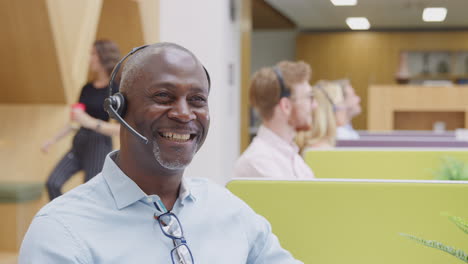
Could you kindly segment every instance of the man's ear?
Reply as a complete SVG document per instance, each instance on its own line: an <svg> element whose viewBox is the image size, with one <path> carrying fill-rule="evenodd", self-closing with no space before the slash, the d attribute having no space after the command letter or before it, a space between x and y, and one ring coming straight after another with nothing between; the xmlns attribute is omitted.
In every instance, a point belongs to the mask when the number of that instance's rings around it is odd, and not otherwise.
<svg viewBox="0 0 468 264"><path fill-rule="evenodd" d="M289 116L291 113L292 109L291 100L289 98L283 97L282 97L279 102L278 105L281 111L287 115Z"/></svg>

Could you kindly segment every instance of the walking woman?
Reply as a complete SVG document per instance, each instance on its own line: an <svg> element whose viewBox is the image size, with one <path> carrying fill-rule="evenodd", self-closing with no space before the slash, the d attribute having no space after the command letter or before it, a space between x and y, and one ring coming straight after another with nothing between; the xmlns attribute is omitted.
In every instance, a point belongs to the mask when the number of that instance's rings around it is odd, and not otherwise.
<svg viewBox="0 0 468 264"><path fill-rule="evenodd" d="M50 201L62 194L61 189L65 182L71 178L74 174L81 170L85 171L85 181L89 180L101 171L105 157L112 149L112 145L111 136L119 134L120 126L114 123L109 123L109 117L103 108L103 103L105 99L109 94L108 86L110 78L110 74L120 58L120 53L118 47L114 42L107 40L97 40L92 47L90 61L90 69L94 77L92 81L84 85L81 91L78 103L78 107L73 107L72 114L72 122L67 123L53 138L45 142L41 148L44 153L48 152L51 146L70 133L76 131L71 148L62 158L53 170L48 179L46 185L48 190ZM81 126L78 128L72 123L77 123Z"/></svg>

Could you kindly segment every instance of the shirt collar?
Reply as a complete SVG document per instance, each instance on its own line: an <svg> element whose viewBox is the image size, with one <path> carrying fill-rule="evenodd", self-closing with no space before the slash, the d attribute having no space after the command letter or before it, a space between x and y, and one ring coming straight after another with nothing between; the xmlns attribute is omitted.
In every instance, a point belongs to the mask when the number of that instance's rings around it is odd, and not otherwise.
<svg viewBox="0 0 468 264"><path fill-rule="evenodd" d="M196 201L196 197L194 194L193 188L191 188L189 181L184 177L182 177L182 179L179 192L179 199L183 205L187 199L189 199L193 201Z"/></svg>
<svg viewBox="0 0 468 264"><path fill-rule="evenodd" d="M265 126L261 125L258 130L257 134L257 138L258 137L273 147L278 149L283 152L291 154L298 154L299 150L299 148L295 143L286 141L271 130Z"/></svg>
<svg viewBox="0 0 468 264"><path fill-rule="evenodd" d="M131 179L117 166L113 159L119 151L117 150L108 154L105 160L103 167L102 174L108 185L117 207L120 210L149 196ZM192 192L188 182L183 176L179 193L179 200L184 204L185 200L189 199L195 202L196 198Z"/></svg>

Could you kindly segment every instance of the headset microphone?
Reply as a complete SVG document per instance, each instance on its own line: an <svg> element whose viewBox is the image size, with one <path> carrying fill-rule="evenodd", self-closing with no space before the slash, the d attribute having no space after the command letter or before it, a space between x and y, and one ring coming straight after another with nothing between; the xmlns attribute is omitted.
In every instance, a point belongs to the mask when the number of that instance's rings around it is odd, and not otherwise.
<svg viewBox="0 0 468 264"><path fill-rule="evenodd" d="M125 114L126 106L126 102L125 98L123 94L119 92L112 94L113 89L114 85L114 80L120 68L122 63L124 62L126 58L130 56L136 52L148 46L147 44L143 46L137 47L133 49L117 63L114 69L111 74L109 85L109 97L104 100L104 110L108 113L110 117L116 120L127 129L136 137L140 139L144 144L148 144L148 139L139 133L128 124L123 118Z"/></svg>
<svg viewBox="0 0 468 264"><path fill-rule="evenodd" d="M118 93L104 100L104 109L106 110L110 117L114 118L116 120L122 125L126 128L135 136L141 140L144 144L148 144L148 139L139 133L129 125L113 107L114 96L123 96L122 94ZM119 101L118 99L116 105L120 105ZM117 109L119 109L118 106Z"/></svg>

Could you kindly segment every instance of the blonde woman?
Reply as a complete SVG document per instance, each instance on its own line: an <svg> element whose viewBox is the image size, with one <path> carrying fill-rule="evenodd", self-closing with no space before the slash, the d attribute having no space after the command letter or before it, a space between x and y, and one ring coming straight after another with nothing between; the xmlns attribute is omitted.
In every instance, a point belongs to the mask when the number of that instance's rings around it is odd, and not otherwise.
<svg viewBox="0 0 468 264"><path fill-rule="evenodd" d="M314 94L318 106L312 114L312 128L305 132L298 134L296 138L296 142L301 149L303 151L309 148L334 148L336 141L336 130L337 126L342 126L346 121L346 109L344 105L344 97L341 87L336 83L328 81L319 81L314 88Z"/></svg>

